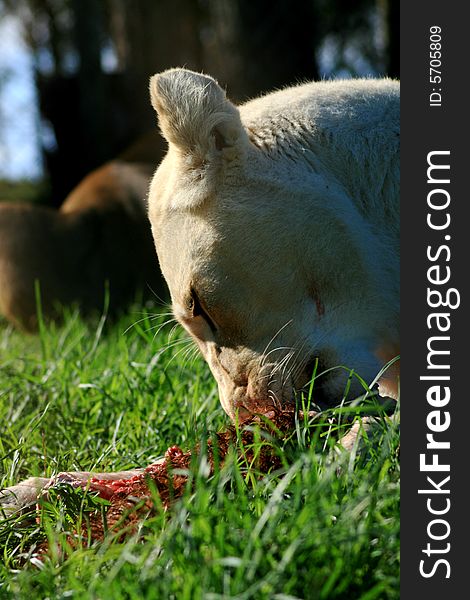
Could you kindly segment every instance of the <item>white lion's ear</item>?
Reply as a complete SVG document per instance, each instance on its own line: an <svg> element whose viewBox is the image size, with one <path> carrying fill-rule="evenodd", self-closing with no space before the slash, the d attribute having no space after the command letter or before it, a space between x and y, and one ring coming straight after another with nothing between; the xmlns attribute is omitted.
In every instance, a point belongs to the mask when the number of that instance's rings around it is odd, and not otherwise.
<svg viewBox="0 0 470 600"><path fill-rule="evenodd" d="M226 98L226 94L213 78L184 69L170 69L150 78L150 92L152 104L158 115L162 133L169 143L174 145L185 153L204 158L212 151L218 151L235 146L242 136L247 136L241 123L238 109Z"/></svg>

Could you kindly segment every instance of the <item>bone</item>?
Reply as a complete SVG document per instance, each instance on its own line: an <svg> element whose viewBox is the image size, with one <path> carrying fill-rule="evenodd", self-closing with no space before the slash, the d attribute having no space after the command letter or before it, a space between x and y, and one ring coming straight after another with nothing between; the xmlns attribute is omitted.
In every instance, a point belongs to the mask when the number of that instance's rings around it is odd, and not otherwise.
<svg viewBox="0 0 470 600"><path fill-rule="evenodd" d="M144 469L132 469L132 470L107 473L97 472L82 472L72 471L59 473L51 478L39 477L31 477L23 481L16 485L0 490L0 518L7 518L36 505L38 499L44 491L59 483L70 483L71 485L94 489L91 480L96 479L102 481L110 481L130 479L142 473Z"/></svg>
<svg viewBox="0 0 470 600"><path fill-rule="evenodd" d="M36 477L31 477L14 486L0 490L0 518L8 517L15 513L35 504L40 493L49 482L50 478Z"/></svg>

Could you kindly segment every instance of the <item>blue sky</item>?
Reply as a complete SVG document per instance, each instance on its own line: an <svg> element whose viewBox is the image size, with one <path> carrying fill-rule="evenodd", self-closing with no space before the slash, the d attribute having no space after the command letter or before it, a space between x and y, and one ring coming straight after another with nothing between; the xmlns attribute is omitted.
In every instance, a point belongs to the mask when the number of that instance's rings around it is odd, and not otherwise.
<svg viewBox="0 0 470 600"><path fill-rule="evenodd" d="M16 18L8 16L0 16L0 178L17 179L26 178L35 179L41 176L42 172L41 158L39 148L39 120L33 76L32 56L21 36L21 26Z"/></svg>

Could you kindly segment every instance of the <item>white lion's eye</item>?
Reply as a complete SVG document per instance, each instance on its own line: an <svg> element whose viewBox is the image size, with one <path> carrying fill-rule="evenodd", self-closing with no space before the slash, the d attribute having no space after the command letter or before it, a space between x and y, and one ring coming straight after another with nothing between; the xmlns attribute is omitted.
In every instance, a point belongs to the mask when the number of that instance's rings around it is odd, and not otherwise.
<svg viewBox="0 0 470 600"><path fill-rule="evenodd" d="M205 320L213 332L215 332L216 328L215 324L208 314L207 311L202 305L198 295L192 286L186 303L186 307L192 318L201 317Z"/></svg>
<svg viewBox="0 0 470 600"><path fill-rule="evenodd" d="M194 317L195 302L193 294L192 295L192 291L190 297L189 295L186 301L186 310Z"/></svg>

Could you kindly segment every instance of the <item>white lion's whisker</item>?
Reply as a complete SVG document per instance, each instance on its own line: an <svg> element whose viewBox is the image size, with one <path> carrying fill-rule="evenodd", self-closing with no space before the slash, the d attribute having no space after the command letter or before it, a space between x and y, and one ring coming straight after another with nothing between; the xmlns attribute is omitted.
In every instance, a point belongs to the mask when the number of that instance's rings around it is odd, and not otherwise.
<svg viewBox="0 0 470 600"><path fill-rule="evenodd" d="M283 326L281 326L268 343L262 353L262 358L260 366L261 367L264 365L265 359L267 356L267 352L270 346L274 341L279 334L288 326L293 323L293 319L289 319Z"/></svg>

